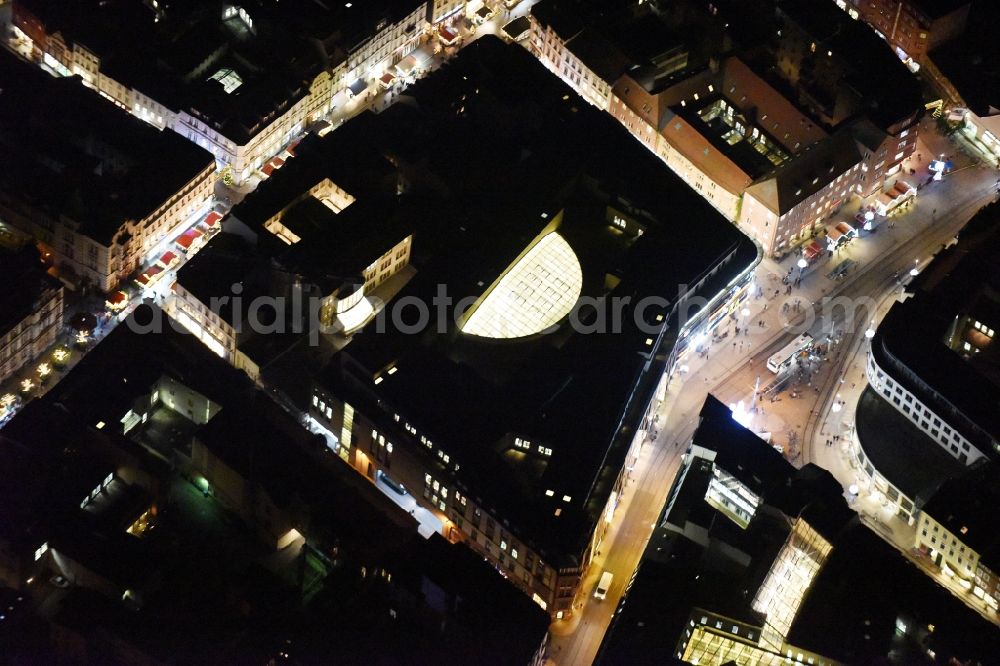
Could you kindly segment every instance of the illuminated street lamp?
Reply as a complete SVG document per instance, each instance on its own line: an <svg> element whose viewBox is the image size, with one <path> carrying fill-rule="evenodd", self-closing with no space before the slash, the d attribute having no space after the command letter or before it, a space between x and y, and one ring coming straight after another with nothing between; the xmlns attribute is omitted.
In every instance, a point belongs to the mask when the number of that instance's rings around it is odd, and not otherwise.
<svg viewBox="0 0 1000 666"><path fill-rule="evenodd" d="M869 340L873 339L876 333L875 328L875 322L872 318L869 328L865 332L865 337Z"/></svg>
<svg viewBox="0 0 1000 666"><path fill-rule="evenodd" d="M746 408L743 401L741 400L737 403L731 403L729 406L733 419L742 426L749 428L752 420L752 415Z"/></svg>
<svg viewBox="0 0 1000 666"><path fill-rule="evenodd" d="M808 263L805 258L800 258L797 263L797 265L800 270L804 270L808 265Z"/></svg>
<svg viewBox="0 0 1000 666"><path fill-rule="evenodd" d="M919 273L918 267L919 263L919 259L915 259L915 263L914 267L910 270L910 275L914 277L916 277Z"/></svg>
<svg viewBox="0 0 1000 666"><path fill-rule="evenodd" d="M839 392L835 397L835 401L830 410L834 413L839 413L842 409Z"/></svg>

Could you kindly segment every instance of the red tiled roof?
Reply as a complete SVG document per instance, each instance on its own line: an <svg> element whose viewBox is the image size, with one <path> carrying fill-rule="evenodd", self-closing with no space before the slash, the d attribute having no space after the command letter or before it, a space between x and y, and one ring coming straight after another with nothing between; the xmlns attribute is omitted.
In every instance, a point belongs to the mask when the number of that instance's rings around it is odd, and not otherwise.
<svg viewBox="0 0 1000 666"><path fill-rule="evenodd" d="M165 266L168 266L177 259L177 255L171 251L167 251L159 258L158 262Z"/></svg>
<svg viewBox="0 0 1000 666"><path fill-rule="evenodd" d="M266 176L271 176L275 168L273 164L269 162L261 168L261 172Z"/></svg>
<svg viewBox="0 0 1000 666"><path fill-rule="evenodd" d="M457 39L457 35L446 27L442 25L439 29L439 34L444 41L449 43L454 41Z"/></svg>
<svg viewBox="0 0 1000 666"><path fill-rule="evenodd" d="M128 300L127 294L123 291L117 291L109 297L108 301L114 305L120 305Z"/></svg>
<svg viewBox="0 0 1000 666"><path fill-rule="evenodd" d="M208 215L204 221L206 225L210 227L215 225L223 217L220 213L213 211Z"/></svg>
<svg viewBox="0 0 1000 666"><path fill-rule="evenodd" d="M386 85L390 85L397 77L390 72L386 72L380 79L382 83Z"/></svg>

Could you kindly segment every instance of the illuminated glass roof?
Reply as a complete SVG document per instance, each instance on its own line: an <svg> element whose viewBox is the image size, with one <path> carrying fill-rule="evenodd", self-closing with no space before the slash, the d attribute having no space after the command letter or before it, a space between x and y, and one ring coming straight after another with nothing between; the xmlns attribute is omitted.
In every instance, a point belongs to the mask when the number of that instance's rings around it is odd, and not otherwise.
<svg viewBox="0 0 1000 666"><path fill-rule="evenodd" d="M571 311L582 291L582 272L578 259L569 244L555 231L544 236L507 270L462 327L463 333L490 338L519 338L539 333L557 323Z"/></svg>
<svg viewBox="0 0 1000 666"><path fill-rule="evenodd" d="M233 69L221 69L214 74L211 79L218 81L222 84L225 93L230 94L242 85L243 81L241 77Z"/></svg>

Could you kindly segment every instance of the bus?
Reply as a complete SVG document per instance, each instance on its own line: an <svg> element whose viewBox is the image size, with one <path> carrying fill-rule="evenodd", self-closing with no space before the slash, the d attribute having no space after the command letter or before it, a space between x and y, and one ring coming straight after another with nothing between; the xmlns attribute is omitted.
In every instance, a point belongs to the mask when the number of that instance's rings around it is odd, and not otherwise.
<svg viewBox="0 0 1000 666"><path fill-rule="evenodd" d="M768 369L775 374L779 374L791 366L793 362L800 353L808 348L812 345L813 341L812 337L807 333L799 336L778 352L774 354L768 359L767 364Z"/></svg>

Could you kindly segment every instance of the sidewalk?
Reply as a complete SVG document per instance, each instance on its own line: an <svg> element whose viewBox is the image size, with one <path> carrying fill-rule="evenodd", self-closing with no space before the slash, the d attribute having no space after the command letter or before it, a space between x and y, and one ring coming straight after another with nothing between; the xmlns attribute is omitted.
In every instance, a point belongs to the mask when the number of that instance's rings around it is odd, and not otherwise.
<svg viewBox="0 0 1000 666"><path fill-rule="evenodd" d="M957 202L971 195L987 193L996 185L993 172L973 167L955 171L921 190L913 204L892 216L893 228L884 223L876 232L863 235L839 250L820 259L804 270L798 268L796 255L787 256L779 261L765 258L756 270L749 298L740 306L735 319L728 318L716 327L716 339L703 328L692 333L694 337L703 336L702 354L690 352L669 387L671 400L677 400L676 392L681 385L686 393L716 392L718 398L728 403L742 402L749 410L758 376L762 388L775 378L761 359L753 360L751 356L776 343L778 333L801 321L794 309L796 301L803 310L826 297L839 295L850 284L853 275L875 264L902 241L920 235L953 212ZM792 462L800 462L803 429L813 412L816 388L829 379L830 363L820 362L812 375L794 389L786 388L774 402L762 402L751 420L752 430L771 433L772 442L782 446ZM932 158L931 150L954 145L932 130L923 132L916 152L906 166L918 172L911 180L928 175L927 166ZM832 280L826 276L846 258L856 262L846 279ZM833 219L850 219L863 202L856 198L835 215ZM742 370L743 384L734 388L720 383ZM844 387L863 385L864 377L845 378ZM956 169L972 164L966 157L957 155ZM781 280L787 275L793 284L791 291ZM791 399L792 390L803 399ZM817 324L813 334L824 333ZM694 409L686 403L683 411ZM924 262L926 256L912 258ZM795 286L796 277L802 280Z"/></svg>
<svg viewBox="0 0 1000 666"><path fill-rule="evenodd" d="M20 398L20 407L13 412L11 416L30 401L47 393L99 342L111 331L118 322L113 318L96 329L96 336L89 341L85 349L81 350L75 345L75 336L67 324L73 316L82 311L94 313L99 311L94 296L88 296L77 302L64 306L63 327L57 334L55 342L44 350L37 358L27 363L9 378L0 384L0 395L11 394ZM70 356L65 366L58 369L53 362L52 355L56 347L64 347L70 351ZM41 383L37 370L42 363L47 363L52 368L47 380ZM27 378L35 385L30 394L25 395L22 391L21 382ZM71 295L63 298L70 300L73 296L72 292L66 292ZM0 429L5 424L0 421Z"/></svg>

